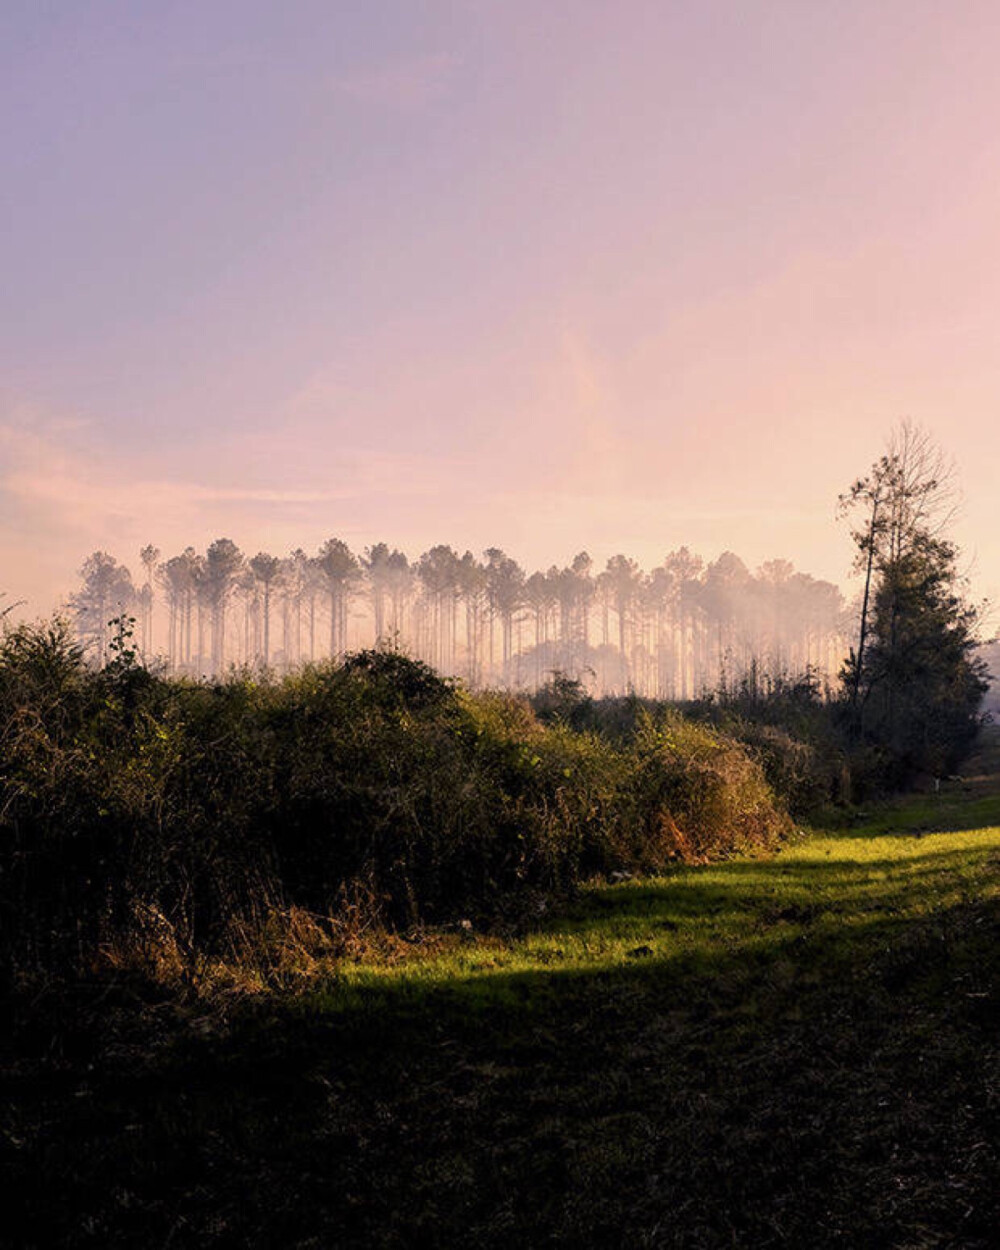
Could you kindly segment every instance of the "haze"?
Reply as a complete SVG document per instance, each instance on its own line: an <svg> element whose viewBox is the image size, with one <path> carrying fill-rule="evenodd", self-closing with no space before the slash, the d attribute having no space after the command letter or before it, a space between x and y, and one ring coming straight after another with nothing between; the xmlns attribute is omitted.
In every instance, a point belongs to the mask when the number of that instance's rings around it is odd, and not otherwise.
<svg viewBox="0 0 1000 1250"><path fill-rule="evenodd" d="M357 550L383 540L416 556L436 544L503 548L533 569L564 563L585 548L599 565L620 550L651 568L683 544L711 559L731 548L751 567L778 556L844 586L853 552L834 516L836 496L875 459L893 422L909 416L954 455L966 500L956 532L978 595L1000 595L1000 539L996 500L1000 347L999 7L994 3L779 3L391 0L348 6L320 2L64 3L7 0L0 11L0 263L0 590L44 614L73 589L87 553L107 549L136 570L144 543L171 553L228 535L246 552L314 550L334 534Z"/></svg>

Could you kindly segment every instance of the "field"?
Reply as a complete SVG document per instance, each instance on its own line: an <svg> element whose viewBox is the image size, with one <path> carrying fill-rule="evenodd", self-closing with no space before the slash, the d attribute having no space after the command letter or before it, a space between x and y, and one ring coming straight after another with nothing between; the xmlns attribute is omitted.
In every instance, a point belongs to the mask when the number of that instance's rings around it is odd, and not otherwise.
<svg viewBox="0 0 1000 1250"><path fill-rule="evenodd" d="M409 942L394 941L284 992L239 989L184 999L127 979L44 996L16 1017L3 1082L4 1167L19 1197L8 1208L7 1238L18 1246L336 1246L989 1247L1000 1221L1000 748L996 735L942 792L871 807L842 828L802 832L777 856L679 868L658 878L589 886L568 907L511 936L481 935L461 923Z"/></svg>

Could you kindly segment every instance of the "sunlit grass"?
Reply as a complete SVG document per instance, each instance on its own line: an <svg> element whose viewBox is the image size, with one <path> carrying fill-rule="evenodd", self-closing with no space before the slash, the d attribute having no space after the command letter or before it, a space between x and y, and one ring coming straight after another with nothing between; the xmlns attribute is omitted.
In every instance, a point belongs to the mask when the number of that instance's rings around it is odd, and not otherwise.
<svg viewBox="0 0 1000 1250"><path fill-rule="evenodd" d="M984 827L948 828L976 821L982 813L1000 817L998 798L935 796L887 803L847 830L803 833L774 858L749 858L696 867L682 867L661 877L586 886L572 904L513 941L463 931L437 939L429 952L416 943L410 953L346 964L318 990L313 1006L335 1010L356 1007L375 991L419 997L425 992L460 988L478 1004L526 1000L511 987L514 980L608 973L621 968L642 969L652 976L670 976L671 965L689 965L737 955L754 964L784 946L799 941L803 963L834 959L838 947L856 940L863 929L903 924L972 900L1000 894L1000 820Z"/></svg>

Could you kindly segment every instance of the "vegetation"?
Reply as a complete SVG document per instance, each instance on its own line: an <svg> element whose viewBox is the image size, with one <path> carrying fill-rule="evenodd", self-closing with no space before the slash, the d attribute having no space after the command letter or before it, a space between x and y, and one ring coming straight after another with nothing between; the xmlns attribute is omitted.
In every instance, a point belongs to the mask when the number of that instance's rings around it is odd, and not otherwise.
<svg viewBox="0 0 1000 1250"><path fill-rule="evenodd" d="M946 784L939 794L882 805L847 828L788 845L777 859L676 867L660 878L587 887L572 906L513 939L455 930L311 977L297 993L179 998L128 979L79 987L74 998L45 993L14 1019L4 1081L4 1164L12 1183L7 1227L30 1229L22 1245L336 1245L344 1247L567 1245L830 1247L842 1245L991 1247L1000 1218L997 1015L1000 1005L1000 752L995 745L991 776Z"/></svg>
<svg viewBox="0 0 1000 1250"><path fill-rule="evenodd" d="M978 732L980 703L987 688L985 663L976 656L976 610L964 600L957 570L957 547L945 536L950 514L950 474L940 452L921 431L904 422L892 435L888 449L866 477L858 480L842 502L847 509L862 509L862 525L853 532L865 580L857 643L844 670L844 684L850 699L850 724L855 740L879 756L879 768L898 785L922 772L939 777L956 767Z"/></svg>
<svg viewBox="0 0 1000 1250"><path fill-rule="evenodd" d="M279 965L282 935L310 924L316 945L334 953L365 923L408 931L430 923L513 919L548 895L559 895L599 872L660 870L669 863L773 848L791 825L758 764L734 739L665 710L642 712L618 738L538 720L525 700L502 694L471 694L395 651L362 651L339 665L310 666L281 680L243 674L213 685L154 675L140 666L128 618L117 618L104 670L90 668L64 625L16 628L0 644L0 834L0 945L8 979L78 973L107 960L136 963L197 981L214 959L253 963L265 978Z"/></svg>
<svg viewBox="0 0 1000 1250"><path fill-rule="evenodd" d="M132 585L126 570L99 552L88 562L75 622L8 628L0 641L0 993L13 1025L3 1039L3 1150L30 1245L518 1245L991 1247L1000 1213L1000 1059L993 1027L1000 1000L1000 736L986 729L967 781L948 776L982 730L984 668L939 509L943 478L927 441L906 426L844 504L863 511L856 537L864 583L856 643L835 693L811 665L788 670L731 648L754 613L735 556L673 583L617 556L597 580L581 556L563 580L574 587L551 638L545 608L535 614L534 658L587 657L593 603L604 613L604 676L624 692L594 696L579 669L554 667L529 696L472 688L489 676L517 674L525 606L548 593L496 548L483 565L438 546L420 559L418 600L406 558L380 544L359 561L339 539L285 563L262 552L248 563L229 539L165 562L147 546L140 618L99 616ZM147 667L156 578L172 588L169 653L221 673L232 653L233 603L243 595L243 668L214 681ZM366 575L376 633L417 621L425 661L387 645L346 654L353 594ZM286 658L303 655L301 603L307 602L311 653L321 591L333 658L280 674L270 667L274 605L280 602ZM691 674L710 671L707 621L717 639L715 688L676 705L639 694L641 687L691 694ZM928 793L859 812L846 802L921 778ZM455 568L486 597L468 598L462 631ZM469 686L440 674L466 666Z"/></svg>

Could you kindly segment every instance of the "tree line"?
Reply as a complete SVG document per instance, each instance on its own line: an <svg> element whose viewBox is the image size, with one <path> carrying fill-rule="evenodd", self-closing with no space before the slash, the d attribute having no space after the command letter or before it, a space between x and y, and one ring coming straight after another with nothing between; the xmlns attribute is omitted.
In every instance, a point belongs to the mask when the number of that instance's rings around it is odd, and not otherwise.
<svg viewBox="0 0 1000 1250"><path fill-rule="evenodd" d="M380 542L354 553L343 539L329 538L312 556L299 548L284 557L262 551L248 557L230 538L218 538L202 554L191 547L167 558L152 544L142 547L140 578L108 552L94 551L81 566L81 585L69 600L78 636L98 666L106 663L110 620L125 614L135 615L138 648L147 660L161 655L171 671L196 677L219 675L231 666L263 667L280 672L376 644L400 649L473 687L539 688L556 671L582 677L598 694L633 693L654 698L685 699L767 674L835 673L845 653L848 619L838 587L798 571L785 559L770 560L753 572L731 551L708 563L685 547L671 552L658 567L647 571L625 554L614 555L600 571L585 551L564 566L529 572L499 547L488 548L480 557L439 543L412 561L402 550Z"/></svg>

